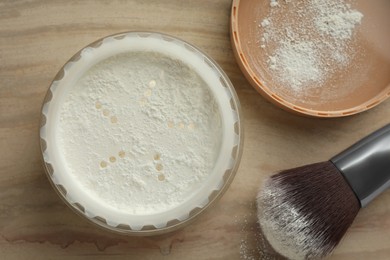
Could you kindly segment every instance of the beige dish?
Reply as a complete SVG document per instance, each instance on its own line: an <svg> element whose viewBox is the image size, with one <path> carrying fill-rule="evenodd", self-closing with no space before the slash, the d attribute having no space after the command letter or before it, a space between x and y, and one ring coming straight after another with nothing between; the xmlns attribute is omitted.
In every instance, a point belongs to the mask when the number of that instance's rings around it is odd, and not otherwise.
<svg viewBox="0 0 390 260"><path fill-rule="evenodd" d="M259 35L262 29L259 24L267 15L271 7L269 0L233 0L231 15L231 40L236 59L242 71L247 79L258 92L270 101L285 110L303 115L318 117L342 117L362 112L376 106L390 96L390 15L389 17L390 7L389 1L384 0L372 1L359 0L354 2L352 7L360 11L364 16L362 23L356 33L356 42L358 54L347 68L336 72L326 83L319 92L308 92L307 96L303 98L285 87L272 80L272 73L266 63L267 57L264 50L260 48ZM283 26L283 19L278 19L278 25Z"/></svg>

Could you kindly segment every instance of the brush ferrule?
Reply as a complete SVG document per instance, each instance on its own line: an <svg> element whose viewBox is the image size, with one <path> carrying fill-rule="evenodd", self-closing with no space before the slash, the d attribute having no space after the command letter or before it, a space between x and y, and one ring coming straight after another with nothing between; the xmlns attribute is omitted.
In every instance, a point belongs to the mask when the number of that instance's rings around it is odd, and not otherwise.
<svg viewBox="0 0 390 260"><path fill-rule="evenodd" d="M360 201L361 207L364 207L383 191L390 187L390 124L389 124L371 134L337 155L330 160L339 170L343 175Z"/></svg>

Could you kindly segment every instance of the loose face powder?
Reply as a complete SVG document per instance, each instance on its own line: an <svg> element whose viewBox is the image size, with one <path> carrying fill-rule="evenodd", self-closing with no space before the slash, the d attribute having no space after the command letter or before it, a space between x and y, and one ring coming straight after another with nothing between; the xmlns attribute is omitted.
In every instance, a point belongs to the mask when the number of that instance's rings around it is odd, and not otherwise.
<svg viewBox="0 0 390 260"><path fill-rule="evenodd" d="M86 47L72 58L57 75L51 86L42 110L43 122L40 133L44 160L50 181L68 204L91 221L116 231L140 234L151 234L155 231L164 232L179 227L200 213L226 190L235 174L241 154L241 130L238 101L231 83L215 63L191 45L169 36L152 33L137 33L133 32L108 37Z"/></svg>
<svg viewBox="0 0 390 260"><path fill-rule="evenodd" d="M163 212L180 204L195 192L212 171L219 152L222 134L219 108L205 81L195 72L183 62L158 53L150 52L123 53L109 58L92 67L70 90L60 110L60 119L58 135L60 153L64 155L68 171L89 195L97 199L106 207L110 207L128 213L139 215Z"/></svg>

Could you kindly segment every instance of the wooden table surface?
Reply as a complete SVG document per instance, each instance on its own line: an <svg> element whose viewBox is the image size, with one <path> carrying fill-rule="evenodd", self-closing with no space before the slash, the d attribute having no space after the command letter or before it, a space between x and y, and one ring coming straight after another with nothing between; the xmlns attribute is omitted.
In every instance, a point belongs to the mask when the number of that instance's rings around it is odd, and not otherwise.
<svg viewBox="0 0 390 260"><path fill-rule="evenodd" d="M105 259L109 256L118 259L275 259L264 244L257 227L254 204L256 193L263 179L274 171L313 162L325 160L367 134L390 121L390 100L365 113L345 118L325 120L300 117L281 110L265 100L246 82L235 61L229 39L230 0L208 0L186 1L181 0L77 1L54 1L0 0L0 214L0 259L58 259L71 256L80 259ZM176 232L156 237L128 237L109 233L90 224L71 211L58 197L47 180L41 164L38 134L41 103L52 79L63 64L82 47L103 36L129 30L149 30L167 33L181 38L197 46L216 60L226 72L235 86L243 108L245 135L243 156L239 170L233 183L222 199L192 224ZM330 259L390 259L390 191L387 191L366 208L362 209L342 242Z"/></svg>

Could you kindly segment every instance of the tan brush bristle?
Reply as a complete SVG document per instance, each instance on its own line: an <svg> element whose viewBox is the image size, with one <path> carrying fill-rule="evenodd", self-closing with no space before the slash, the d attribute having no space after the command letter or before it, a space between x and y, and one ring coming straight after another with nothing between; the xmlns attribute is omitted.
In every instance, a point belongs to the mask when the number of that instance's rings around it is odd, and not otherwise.
<svg viewBox="0 0 390 260"><path fill-rule="evenodd" d="M270 177L264 184L257 197L258 219L263 232L271 246L280 254L290 259L316 259L324 257L332 252L354 220L360 208L359 202L351 188L337 168L329 161L282 171Z"/></svg>

